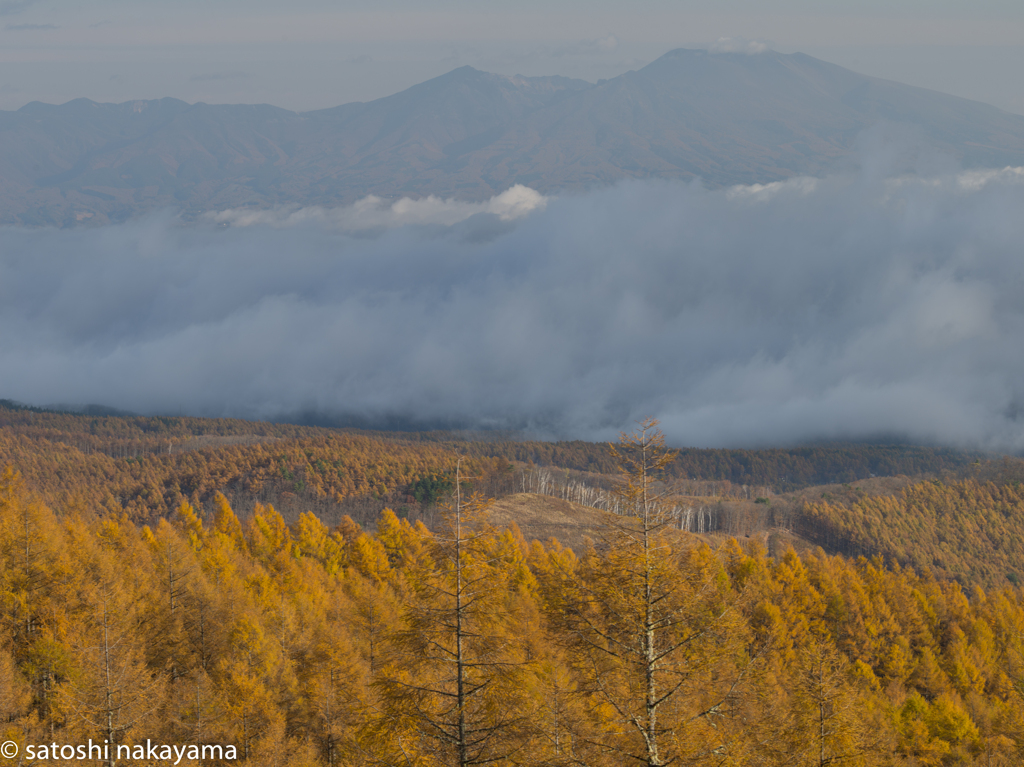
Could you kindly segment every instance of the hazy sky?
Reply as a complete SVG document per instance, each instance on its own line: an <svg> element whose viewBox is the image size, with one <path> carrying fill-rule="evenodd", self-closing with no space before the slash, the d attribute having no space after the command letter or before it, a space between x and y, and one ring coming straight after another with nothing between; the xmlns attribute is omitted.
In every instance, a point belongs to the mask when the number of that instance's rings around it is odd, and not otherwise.
<svg viewBox="0 0 1024 767"><path fill-rule="evenodd" d="M270 103L300 111L381 97L464 64L507 74L561 74L595 81L640 67L675 46L701 47L726 37L762 40L781 52L801 51L864 72L988 102L1024 114L1024 3L1014 0L905 0L898 4L876 0L757 0L651 0L627 3L618 0L522 0L514 4L459 0L349 0L342 4L325 0L219 0L214 4L189 0L91 0L0 0L0 109L15 109L34 99L57 104L81 96L105 102L171 96L194 102Z"/></svg>

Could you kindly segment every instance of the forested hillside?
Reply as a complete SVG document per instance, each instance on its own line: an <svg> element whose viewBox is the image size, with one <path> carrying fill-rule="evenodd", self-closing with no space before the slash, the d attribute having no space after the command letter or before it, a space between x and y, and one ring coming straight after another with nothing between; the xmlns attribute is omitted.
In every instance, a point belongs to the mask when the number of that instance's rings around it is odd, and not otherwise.
<svg viewBox="0 0 1024 767"><path fill-rule="evenodd" d="M498 435L366 433L238 421L49 413L6 405L0 415L0 516L0 685L6 736L21 746L101 740L128 747L143 741L233 744L250 764L576 765L651 764L1016 764L1024 755L1024 603L1016 575L1023 572L1021 463L920 448L837 446L801 450L665 452L657 441L639 473L629 439L615 453L606 444L517 442ZM619 513L587 512L587 540L575 534L574 550L487 525L487 503L467 496L474 489L496 496L522 491L584 494L589 480ZM863 471L886 463L944 474L945 480L899 481L901 495L885 495L886 482L829 487L753 499L729 478L770 478L771 466L797 477ZM691 502L714 504L741 541L680 531L680 511ZM799 556L748 534L755 515L761 525L783 524L827 549ZM698 488L729 494L697 499L673 494ZM514 505L502 507L502 520L515 520ZM624 466L628 484L611 482Z"/></svg>
<svg viewBox="0 0 1024 767"><path fill-rule="evenodd" d="M937 577L999 586L1008 581L1016 585L1024 575L1024 488L1019 481L997 482L967 479L956 482L927 482L912 484L896 496L867 497L850 503L826 500L808 504L798 518L797 531L803 536L828 548L849 555L876 554L918 569L931 569Z"/></svg>
<svg viewBox="0 0 1024 767"><path fill-rule="evenodd" d="M441 441L414 441L402 435L386 437L325 429L222 419L158 418L72 415L0 408L0 464L12 464L50 503L126 514L133 519L145 521L170 514L182 500L210 509L218 491L251 509L256 502L275 502L294 519L302 511L315 510L333 525L341 519L340 507L368 505L373 519L386 502L400 500L419 483L451 472L459 454ZM494 462L481 458L474 463L475 475L481 477Z"/></svg>
<svg viewBox="0 0 1024 767"><path fill-rule="evenodd" d="M470 485L491 496L531 488L513 479L534 467L590 473L592 483L617 472L607 445L601 443L516 441L502 434L364 432L236 420L72 414L40 411L0 401L0 465L14 465L36 491L59 509L72 504L128 514L135 520L147 521L171 513L183 499L200 508L211 507L215 492L222 492L237 505L250 510L256 502L274 503L291 521L303 511L314 510L332 525L347 513L371 524L384 505L416 507L435 499L437 488L449 484L457 457L468 456ZM695 495L748 497L798 488L892 474L939 474L963 469L979 457L947 449L896 446L844 445L809 448L762 450L682 450L665 469L665 478L678 484L680 493Z"/></svg>
<svg viewBox="0 0 1024 767"><path fill-rule="evenodd" d="M501 433L365 432L237 420L76 414L42 411L0 401L0 465L13 465L40 496L55 508L127 515L138 523L169 516L186 500L202 515L212 513L216 494L221 493L245 516L259 503L272 503L290 523L305 511L314 511L326 524L335 525L346 515L371 528L382 508L391 507L402 516L434 522L431 506L452 487L452 474L459 456L466 458L465 486L497 498L515 492L539 492L605 508L618 469L608 446L600 443L519 441ZM768 497L811 485L854 481L875 475L941 476L953 481L962 476L984 477L1000 488L1024 476L1019 460L995 461L955 450L885 445L834 445L804 448L760 450L679 450L662 474L673 492L715 512L714 528L741 534L750 532L751 511L719 501ZM884 554L906 563L939 567L941 572L995 585L1010 572L1024 571L1024 560L1012 546L992 556L970 535L959 536L956 550L931 559L906 559L903 550L874 537L876 532L858 532L864 513L856 493L819 501L805 514L803 496L777 498L773 508L758 508L757 526L798 524L800 534L831 551ZM885 528L894 540L905 540L905 514ZM948 558L964 560L956 566L941 564Z"/></svg>
<svg viewBox="0 0 1024 767"><path fill-rule="evenodd" d="M0 678L3 738L26 748L93 740L127 748L139 743L235 745L239 759L254 765L542 765L701 764L1009 765L1024 759L1024 599L1014 587L964 593L958 584L872 560L817 555L768 559L762 549L729 543L717 553L676 531L651 529L653 548L642 547L643 530L621 518L609 527L608 539L578 556L554 542L529 544L516 531L487 529L479 503L463 503L436 534L385 511L371 536L347 519L333 530L309 513L289 527L272 507L262 506L244 523L220 496L213 517L203 522L187 502L152 526L139 526L123 516L74 512L56 516L8 469L0 480Z"/></svg>
<svg viewBox="0 0 1024 767"><path fill-rule="evenodd" d="M224 419L161 418L45 412L0 402L0 466L12 465L48 505L61 512L125 516L138 525L172 517L184 500L205 520L215 513L218 493L245 519L258 504L271 504L290 524L309 511L331 527L347 516L371 530L384 507L434 528L439 520L436 505L453 487L455 464L463 457L463 487L496 498L519 492L541 493L609 510L618 466L607 444L516 441L502 434L364 432ZM998 587L1024 574L1024 497L1021 490L1024 466L1017 458L996 460L951 450L919 447L837 445L808 448L761 450L680 450L661 473L686 530L745 536L783 527L832 553L875 555L963 583ZM785 494L784 490L820 483L852 481L875 474L905 474L943 478L905 488L876 489L866 497L860 485Z"/></svg>
<svg viewBox="0 0 1024 767"><path fill-rule="evenodd" d="M982 458L980 454L951 449L913 446L840 444L784 449L763 449L759 450L682 448L665 470L666 479L724 481L737 485L767 486L779 493L810 486L848 482L878 476L934 474L957 470ZM472 443L469 449L482 454L499 455L511 460L606 474L616 473L615 463L604 444L579 441L563 442L531 442L505 441L497 443Z"/></svg>

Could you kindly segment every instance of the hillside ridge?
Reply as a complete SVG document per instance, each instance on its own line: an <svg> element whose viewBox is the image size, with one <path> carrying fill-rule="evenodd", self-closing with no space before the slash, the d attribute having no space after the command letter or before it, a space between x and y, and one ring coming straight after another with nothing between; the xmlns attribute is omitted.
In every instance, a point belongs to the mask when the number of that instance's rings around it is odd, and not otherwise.
<svg viewBox="0 0 1024 767"><path fill-rule="evenodd" d="M968 167L1024 165L1024 118L977 102L862 75L803 54L734 54L677 48L644 67L595 84L563 77L503 76L463 67L382 99L299 113L267 105L190 104L170 98L107 105L79 98L58 106L33 102L14 112L0 112L0 224L71 226L125 220L154 209L172 208L189 218L210 211L241 207L268 208L284 205L344 206L372 194L384 198L439 196L481 201L520 183L546 194L589 189L629 178L698 179L710 187L771 182L799 175L821 175L835 170L855 155L861 133L881 123L904 125L932 149Z"/></svg>

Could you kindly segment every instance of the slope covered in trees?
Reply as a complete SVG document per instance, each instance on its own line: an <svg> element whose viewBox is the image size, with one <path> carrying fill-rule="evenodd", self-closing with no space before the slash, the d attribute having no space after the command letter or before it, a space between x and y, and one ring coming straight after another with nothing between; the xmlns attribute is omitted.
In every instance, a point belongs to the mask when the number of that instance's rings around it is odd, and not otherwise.
<svg viewBox="0 0 1024 767"><path fill-rule="evenodd" d="M87 453L67 442L0 432L0 461L15 464L46 497L58 503L125 512L137 520L169 514L182 499L208 504L217 491L242 498L251 506L257 499L288 503L292 499L310 508L327 511L349 497L384 497L422 476L446 471L454 464L454 453L439 446L389 442L348 434L322 434L306 439L278 439L250 444L231 444L176 453L153 453L117 458L101 452Z"/></svg>
<svg viewBox="0 0 1024 767"><path fill-rule="evenodd" d="M494 496L514 489L508 468L536 466L603 475L615 474L615 463L604 443L516 441L499 434L365 432L223 419L82 415L40 411L0 401L0 465L13 464L48 501L61 507L70 503L126 511L138 520L170 513L183 498L196 505L209 505L218 491L251 509L254 502L273 502L290 518L301 511L315 510L333 523L340 513L357 511L361 500L374 517L386 503L398 506L435 498L438 487L447 483L458 456L465 455L472 461L468 472L482 491ZM782 450L682 450L666 468L665 477L671 481L720 484L679 489L687 494L740 495L744 486L780 492L809 485L851 481L873 475L940 473L962 469L978 456L951 450L913 447L844 445Z"/></svg>
<svg viewBox="0 0 1024 767"><path fill-rule="evenodd" d="M273 505L289 523L312 510L325 524L336 525L346 515L371 528L383 507L432 527L440 520L433 505L452 490L456 462L464 458L465 487L497 498L516 492L544 493L606 509L617 462L604 443L515 441L502 434L364 432L224 419L154 418L45 412L0 402L0 466L13 465L45 502L57 509L126 516L139 524L171 516L182 501L188 501L204 519L215 512L218 492L245 517L259 503ZM876 555L945 577L996 587L1024 574L1022 462L1016 459L993 460L951 450L890 446L834 445L784 450L679 450L664 467L663 476L682 508L704 509L716 523L705 528L742 536L771 526L786 527L833 553ZM944 479L865 499L854 486L778 497L783 489L823 481L840 481L889 472L933 475Z"/></svg>
<svg viewBox="0 0 1024 767"><path fill-rule="evenodd" d="M832 550L851 555L876 554L918 569L931 569L937 577L998 586L1024 578L1024 485L1014 480L1007 482L981 481L973 478L950 482L931 481L911 484L897 496L866 497L849 503L823 499L805 506L796 523L796 529L803 536Z"/></svg>
<svg viewBox="0 0 1024 767"><path fill-rule="evenodd" d="M784 492L804 487L847 482L879 476L934 474L957 470L985 456L951 449L912 446L839 444L785 449L781 448L753 450L684 448L677 451L674 459L665 469L665 479L726 481L736 485L769 486L776 492ZM605 474L615 473L615 463L605 445L579 441L547 443L504 441L497 443L470 443L474 452L501 456L511 460Z"/></svg>
<svg viewBox="0 0 1024 767"><path fill-rule="evenodd" d="M330 529L310 513L289 526L271 506L261 506L243 523L222 496L208 521L183 502L171 518L147 527L118 516L73 512L56 516L9 469L0 479L0 672L3 737L21 746L106 740L124 747L142 742L233 744L246 764L591 765L649 764L783 765L796 764L917 765L1017 764L1024 754L1024 597L1013 586L965 594L959 585L872 560L789 553L775 559L732 542L715 552L676 531L652 529L647 555L639 542L574 552L469 522L467 507L435 533L385 512L371 536L347 520ZM655 720L643 671L653 648L659 658ZM645 596L645 578L656 584L657 614Z"/></svg>

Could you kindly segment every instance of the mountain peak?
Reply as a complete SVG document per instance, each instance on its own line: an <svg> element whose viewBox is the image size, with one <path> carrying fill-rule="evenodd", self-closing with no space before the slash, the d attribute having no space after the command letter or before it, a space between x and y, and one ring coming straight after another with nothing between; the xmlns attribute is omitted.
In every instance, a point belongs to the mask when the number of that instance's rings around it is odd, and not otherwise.
<svg viewBox="0 0 1024 767"><path fill-rule="evenodd" d="M30 224L98 222L134 215L152 207L175 206L193 214L215 207L346 204L367 195L489 197L519 183L547 193L611 183L624 178L702 178L708 186L770 182L797 175L827 173L855 151L858 134L882 121L906 124L964 165L1024 165L1024 118L974 102L861 75L805 55L762 50L741 42L722 43L712 50L677 48L643 67L595 85L572 78L493 74L466 65L379 100L299 114L264 105L192 105L171 98L103 105L81 98L57 107L36 102L0 115L0 199L4 200L0 222Z"/></svg>

